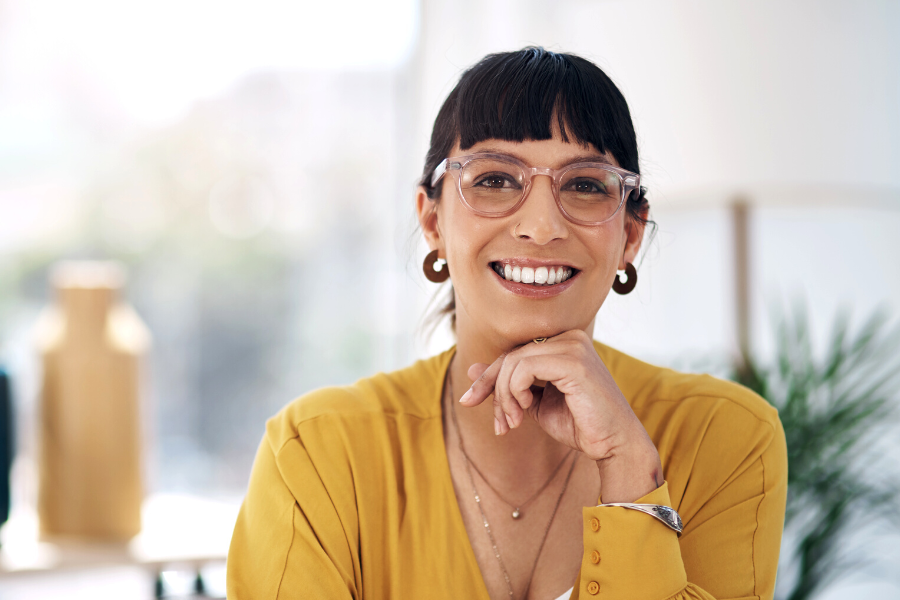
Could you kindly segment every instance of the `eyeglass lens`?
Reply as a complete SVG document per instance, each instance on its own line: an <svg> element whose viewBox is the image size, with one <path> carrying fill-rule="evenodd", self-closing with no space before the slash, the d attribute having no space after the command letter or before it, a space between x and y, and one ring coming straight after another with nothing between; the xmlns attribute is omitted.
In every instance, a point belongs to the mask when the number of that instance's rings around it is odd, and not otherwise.
<svg viewBox="0 0 900 600"><path fill-rule="evenodd" d="M501 160L488 158L478 158L468 162L461 171L461 187L464 198L473 209L485 213L502 213L512 208L522 197L526 182L526 175L519 165ZM576 219L589 222L605 221L615 213L621 201L623 184L621 177L617 173L597 167L570 168L559 180L559 199L566 213Z"/></svg>

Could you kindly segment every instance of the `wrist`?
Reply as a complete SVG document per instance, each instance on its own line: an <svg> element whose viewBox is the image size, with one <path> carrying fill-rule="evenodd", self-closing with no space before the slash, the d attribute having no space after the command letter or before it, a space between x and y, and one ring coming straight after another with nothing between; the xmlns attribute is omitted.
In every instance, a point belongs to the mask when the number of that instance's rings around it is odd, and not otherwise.
<svg viewBox="0 0 900 600"><path fill-rule="evenodd" d="M600 502L633 502L658 488L664 481L659 453L649 439L644 443L620 448L610 456L596 461L601 479L601 495Z"/></svg>

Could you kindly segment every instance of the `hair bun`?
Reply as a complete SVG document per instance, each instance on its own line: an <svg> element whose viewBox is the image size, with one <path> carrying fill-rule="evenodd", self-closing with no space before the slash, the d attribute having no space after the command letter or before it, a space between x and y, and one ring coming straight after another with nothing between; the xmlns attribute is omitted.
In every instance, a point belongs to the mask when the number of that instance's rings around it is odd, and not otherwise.
<svg viewBox="0 0 900 600"><path fill-rule="evenodd" d="M649 204L646 197L648 190L645 186L641 186L633 191L629 195L627 202L630 204L636 205L638 207Z"/></svg>

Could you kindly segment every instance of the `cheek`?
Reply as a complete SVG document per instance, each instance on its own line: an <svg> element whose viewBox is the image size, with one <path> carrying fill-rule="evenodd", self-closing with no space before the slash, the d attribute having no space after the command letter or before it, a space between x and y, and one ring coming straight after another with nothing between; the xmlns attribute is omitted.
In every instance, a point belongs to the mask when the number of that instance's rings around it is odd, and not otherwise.
<svg viewBox="0 0 900 600"><path fill-rule="evenodd" d="M441 231L445 244L445 250L448 261L454 270L460 277L464 277L467 273L480 270L485 264L486 258L481 256L482 252L497 235L502 235L503 229L500 219L488 219L471 214L456 201L457 207L448 206L443 215Z"/></svg>
<svg viewBox="0 0 900 600"><path fill-rule="evenodd" d="M611 278L616 271L623 254L625 237L622 224L614 222L614 223L604 225L592 231L582 239L594 261L594 270L598 276L604 279Z"/></svg>

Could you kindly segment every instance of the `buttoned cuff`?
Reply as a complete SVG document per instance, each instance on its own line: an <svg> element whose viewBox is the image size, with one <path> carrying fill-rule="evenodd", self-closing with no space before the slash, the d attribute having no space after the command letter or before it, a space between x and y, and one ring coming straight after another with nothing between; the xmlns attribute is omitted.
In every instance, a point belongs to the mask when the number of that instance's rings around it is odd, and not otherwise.
<svg viewBox="0 0 900 600"><path fill-rule="evenodd" d="M585 507L583 511L583 531L584 549L579 594L580 598L602 598L606 600L631 600L638 598L649 600L663 600L681 591L688 584L676 532L652 516L635 510L619 507ZM672 506L666 481L660 487L634 502Z"/></svg>

